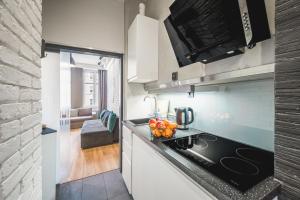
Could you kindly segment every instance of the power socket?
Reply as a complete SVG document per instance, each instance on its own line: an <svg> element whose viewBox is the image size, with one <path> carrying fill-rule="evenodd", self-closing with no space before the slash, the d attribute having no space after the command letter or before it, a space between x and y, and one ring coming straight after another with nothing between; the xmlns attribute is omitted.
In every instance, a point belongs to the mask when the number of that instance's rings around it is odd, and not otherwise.
<svg viewBox="0 0 300 200"><path fill-rule="evenodd" d="M178 79L178 72L173 72L172 75L172 81L177 81Z"/></svg>

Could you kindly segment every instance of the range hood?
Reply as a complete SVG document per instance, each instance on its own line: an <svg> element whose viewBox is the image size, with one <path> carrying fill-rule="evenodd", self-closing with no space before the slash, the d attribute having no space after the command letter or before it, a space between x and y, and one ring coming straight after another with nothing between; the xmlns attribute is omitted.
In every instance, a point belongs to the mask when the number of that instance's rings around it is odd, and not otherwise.
<svg viewBox="0 0 300 200"><path fill-rule="evenodd" d="M253 48L256 43L270 38L270 33L264 0L176 0L170 7L170 15L164 22L179 65L181 67L197 62L201 62L205 64L229 57L244 53L244 47Z"/></svg>
<svg viewBox="0 0 300 200"><path fill-rule="evenodd" d="M186 80L182 80L166 82L162 83L149 83L144 85L145 90L146 90L150 93L176 92L187 92L191 85L198 86L210 86L223 84L235 82L249 81L267 79L274 78L274 72L275 64L269 64L241 69L227 72L199 77Z"/></svg>

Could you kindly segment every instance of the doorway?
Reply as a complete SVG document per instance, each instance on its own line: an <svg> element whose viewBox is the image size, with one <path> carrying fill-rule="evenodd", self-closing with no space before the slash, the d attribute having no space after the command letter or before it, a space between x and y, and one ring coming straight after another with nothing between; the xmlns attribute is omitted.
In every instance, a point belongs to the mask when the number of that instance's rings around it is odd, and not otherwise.
<svg viewBox="0 0 300 200"><path fill-rule="evenodd" d="M100 121L100 113L105 109L115 113L118 119L118 123L114 126L118 126L118 136L121 137L121 122L123 119L123 93L122 89L123 59L123 55L114 53L100 51L53 44L45 44L45 50L46 54L59 54L60 62L59 72L60 78L59 97L60 101L59 108L59 127L57 155L57 183L63 183L80 179L120 168L120 146L119 142L114 142L104 145L94 146L82 149L81 139L82 127L88 121ZM106 88L105 88L100 73L105 73ZM106 90L105 96L101 95L102 90ZM107 103L104 105L98 102L104 102L104 97Z"/></svg>

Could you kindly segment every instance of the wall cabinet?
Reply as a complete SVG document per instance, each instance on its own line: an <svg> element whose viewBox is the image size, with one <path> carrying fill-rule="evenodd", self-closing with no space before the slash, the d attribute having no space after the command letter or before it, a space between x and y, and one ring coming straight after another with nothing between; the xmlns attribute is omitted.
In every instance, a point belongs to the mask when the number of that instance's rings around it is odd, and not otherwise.
<svg viewBox="0 0 300 200"><path fill-rule="evenodd" d="M128 30L128 82L141 83L145 83L158 80L158 21L154 19L138 14Z"/></svg>
<svg viewBox="0 0 300 200"><path fill-rule="evenodd" d="M170 163L164 159L156 152L144 142L139 138L133 134L132 139L132 195L135 200L155 200L159 199L170 200L180 200L184 199L193 200L198 200L200 199L211 200L216 198L209 193L205 189L195 185L192 181L182 174Z"/></svg>

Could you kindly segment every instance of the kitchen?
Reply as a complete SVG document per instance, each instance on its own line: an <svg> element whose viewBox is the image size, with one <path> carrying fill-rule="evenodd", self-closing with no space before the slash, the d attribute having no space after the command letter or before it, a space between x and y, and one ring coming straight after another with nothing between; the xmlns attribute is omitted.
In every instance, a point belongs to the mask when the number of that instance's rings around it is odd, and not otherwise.
<svg viewBox="0 0 300 200"><path fill-rule="evenodd" d="M250 1L239 1L240 8L234 10L234 3L226 5L216 5L215 9L223 6L223 10L231 10L232 20L238 15L242 15L243 23L240 27L247 44L241 52L239 47L233 52L215 48L200 53L194 50L188 57L189 49L209 41L201 38L206 36L193 34L193 30L209 24L196 25L191 22L195 16L201 18L199 5L197 13L185 14L186 11L194 12L193 1L159 1L153 0L139 5L137 18L132 12L127 17L132 22L128 24L128 61L125 65L125 78L129 82L124 85L127 96L125 101L127 120L123 121L122 144L122 175L130 194L136 199L255 199L299 198L298 190L293 187L297 178L292 180L283 179L283 165L280 164L283 154L278 152L274 160L274 150L281 148L275 137L275 121L275 92L274 88L275 54L275 1L257 1L251 5ZM182 130L178 127L172 138L155 137L155 133L151 134L148 121L156 117L176 122L180 126L185 125L189 128ZM128 10L132 9L138 4L128 3ZM247 33L249 26L252 27L252 39ZM284 195L279 195L281 190L289 191ZM146 94L152 98L144 101ZM160 127L159 121L155 127ZM246 3L248 8L242 6ZM291 164L281 161L289 166ZM274 162L279 165L274 167Z"/></svg>
<svg viewBox="0 0 300 200"><path fill-rule="evenodd" d="M296 200L300 200L300 78L300 5L298 0L72 0L1 0L0 6L0 199L7 200L55 200L121 200ZM75 102L83 102L71 108L71 95L79 92ZM77 53L84 59L93 56L93 62L80 62ZM87 70L80 69L72 70L77 64ZM71 93L63 88L73 88Z"/></svg>

